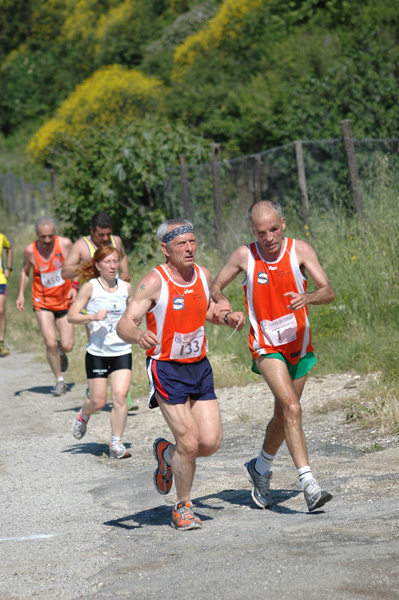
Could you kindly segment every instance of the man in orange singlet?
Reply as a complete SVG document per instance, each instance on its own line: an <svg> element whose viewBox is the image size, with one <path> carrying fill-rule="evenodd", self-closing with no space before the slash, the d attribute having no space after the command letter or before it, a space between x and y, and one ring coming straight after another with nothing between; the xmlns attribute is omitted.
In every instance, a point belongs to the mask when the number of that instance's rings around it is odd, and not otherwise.
<svg viewBox="0 0 399 600"><path fill-rule="evenodd" d="M259 456L247 462L243 470L253 487L252 498L259 507L264 508L272 504L270 486L272 461L284 440L293 459L309 511L320 508L333 497L320 487L311 472L302 425L300 400L304 387L307 373L316 362L313 352L308 316L308 304L327 304L334 300L335 294L314 250L304 241L287 238L283 236L286 225L279 203L262 201L253 205L247 213L257 242L241 246L233 253L212 284L211 295L217 306L215 312L232 309L228 300L221 292L240 272L245 273L244 287L246 307L251 325L248 343L253 359L253 371L261 374L270 388L275 398L274 415L267 426L263 447ZM314 292L307 292L308 274L317 288Z"/></svg>
<svg viewBox="0 0 399 600"><path fill-rule="evenodd" d="M100 245L107 244L111 244L119 250L121 256L120 267L120 278L125 281L129 282L130 278L128 268L128 262L121 238L112 234L112 219L106 212L98 212L92 218L90 230L90 235L82 237L74 243L70 252L63 266L62 275L64 279L68 278L73 279L76 277L79 269L85 263L90 260L96 250ZM78 288L78 284L74 282L73 286Z"/></svg>
<svg viewBox="0 0 399 600"><path fill-rule="evenodd" d="M47 358L56 380L52 392L56 397L65 393L67 387L62 375L69 365L66 353L72 350L74 338L74 329L67 319L67 312L76 292L72 289L70 280L64 281L61 275L61 270L65 259L72 247L72 243L69 239L55 234L55 221L50 217L40 217L36 223L37 240L28 245L24 251L24 260L19 280L19 289L16 305L18 310L23 311L25 302L24 293L28 283L30 270L33 269L32 297L33 309L37 318L40 330L45 341ZM56 330L60 336L57 341Z"/></svg>
<svg viewBox="0 0 399 600"><path fill-rule="evenodd" d="M132 300L118 324L117 333L125 342L139 345L147 353L147 369L150 385L150 409L158 406L175 439L174 444L162 438L155 440L153 450L158 466L154 474L154 483L158 492L164 495L170 492L174 477L177 499L172 512L172 526L179 530L196 529L203 525L200 520L193 512L190 496L197 456L209 456L218 450L222 439L222 428L219 408L214 389L212 368L207 358L207 343L204 328L206 320L242 330L246 319L242 312L220 311L217 318L213 317L214 304L210 298L209 287L211 283L211 276L208 270L195 263L197 244L192 224L184 219L172 219L159 226L157 233L166 261L143 278L136 289ZM140 329L139 324L146 315L147 330Z"/></svg>

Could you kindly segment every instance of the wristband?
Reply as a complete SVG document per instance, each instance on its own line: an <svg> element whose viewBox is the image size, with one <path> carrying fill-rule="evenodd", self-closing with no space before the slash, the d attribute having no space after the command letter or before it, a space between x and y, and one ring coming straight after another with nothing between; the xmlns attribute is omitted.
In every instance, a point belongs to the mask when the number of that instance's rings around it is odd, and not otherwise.
<svg viewBox="0 0 399 600"><path fill-rule="evenodd" d="M228 321L227 318L229 314L232 314L232 311L229 311L229 313L228 311L224 317L224 321L226 324L227 325L228 325Z"/></svg>
<svg viewBox="0 0 399 600"><path fill-rule="evenodd" d="M72 288L78 290L79 290L79 286L80 287L78 282L74 281L72 281Z"/></svg>

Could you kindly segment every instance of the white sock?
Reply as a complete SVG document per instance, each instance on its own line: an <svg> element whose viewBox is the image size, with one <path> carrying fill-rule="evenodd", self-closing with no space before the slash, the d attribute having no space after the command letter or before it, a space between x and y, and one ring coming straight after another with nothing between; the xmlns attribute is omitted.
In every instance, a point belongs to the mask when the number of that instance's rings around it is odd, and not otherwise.
<svg viewBox="0 0 399 600"><path fill-rule="evenodd" d="M115 442L120 442L121 440L121 436L112 436L111 443L112 444L117 443Z"/></svg>
<svg viewBox="0 0 399 600"><path fill-rule="evenodd" d="M258 457L255 464L255 468L258 473L262 476L268 474L271 470L272 462L276 455L271 455L265 452L262 447L261 452Z"/></svg>
<svg viewBox="0 0 399 600"><path fill-rule="evenodd" d="M82 408L79 412L79 416L80 420L86 423L87 423L90 417L91 416L85 416L82 411Z"/></svg>
<svg viewBox="0 0 399 600"><path fill-rule="evenodd" d="M58 382L61 381L65 381L64 380L63 376L61 376L55 380Z"/></svg>
<svg viewBox="0 0 399 600"><path fill-rule="evenodd" d="M305 483L310 480L314 479L309 465L304 466L304 467L297 469L298 474L302 489L303 491Z"/></svg>

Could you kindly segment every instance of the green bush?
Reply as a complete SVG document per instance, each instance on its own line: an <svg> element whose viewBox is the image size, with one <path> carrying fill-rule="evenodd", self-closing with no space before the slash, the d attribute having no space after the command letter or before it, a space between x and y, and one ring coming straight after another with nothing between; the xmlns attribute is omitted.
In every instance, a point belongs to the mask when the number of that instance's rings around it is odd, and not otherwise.
<svg viewBox="0 0 399 600"><path fill-rule="evenodd" d="M136 253L145 263L152 255L154 228L166 217L172 216L169 207L164 205L162 195L158 194L157 188L164 182L167 168L178 164L178 154L184 153L187 161L201 162L209 151L209 145L201 138L193 136L188 129L181 125L172 126L167 122L147 119L113 127L101 126L87 130L83 139L69 138L64 139L62 149L55 148L48 160L57 170L57 196L54 203L56 214L63 220L65 233L74 239L87 232L93 214L100 210L108 212L114 220L114 229L122 235L128 250L134 248Z"/></svg>

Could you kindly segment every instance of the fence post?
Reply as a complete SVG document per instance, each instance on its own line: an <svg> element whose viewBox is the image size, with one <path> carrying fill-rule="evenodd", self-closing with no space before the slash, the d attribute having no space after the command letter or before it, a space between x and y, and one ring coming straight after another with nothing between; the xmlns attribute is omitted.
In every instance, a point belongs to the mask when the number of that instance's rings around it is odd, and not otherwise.
<svg viewBox="0 0 399 600"><path fill-rule="evenodd" d="M363 201L361 180L360 180L352 133L351 122L350 119L341 121L341 125L347 158L350 177L353 200L355 209L358 214L362 214L364 211L364 205Z"/></svg>
<svg viewBox="0 0 399 600"><path fill-rule="evenodd" d="M188 220L192 221L191 207L190 202L190 196L189 185L187 175L187 169L185 161L185 157L184 154L179 154L180 170L180 176L182 185L183 195L183 201L185 216Z"/></svg>
<svg viewBox="0 0 399 600"><path fill-rule="evenodd" d="M301 141L295 141L296 159L297 165L298 179L299 187L301 195L301 206L302 218L305 224L306 225L310 226L310 214L308 196L307 186L303 154L303 149Z"/></svg>
<svg viewBox="0 0 399 600"><path fill-rule="evenodd" d="M261 154L257 154L256 156L255 171L255 186L254 184L255 190L255 202L257 202L261 201L262 197L261 196L262 187L261 172L262 159Z"/></svg>
<svg viewBox="0 0 399 600"><path fill-rule="evenodd" d="M216 246L221 249L223 246L222 221L222 201L221 182L220 159L220 144L216 143L211 143L212 155L212 168L213 186L214 208L214 219L216 234Z"/></svg>

